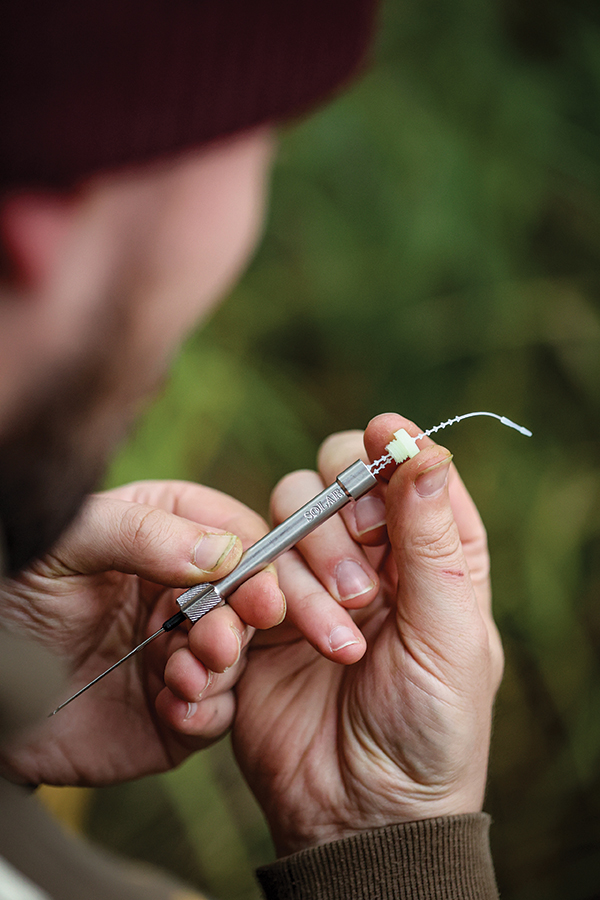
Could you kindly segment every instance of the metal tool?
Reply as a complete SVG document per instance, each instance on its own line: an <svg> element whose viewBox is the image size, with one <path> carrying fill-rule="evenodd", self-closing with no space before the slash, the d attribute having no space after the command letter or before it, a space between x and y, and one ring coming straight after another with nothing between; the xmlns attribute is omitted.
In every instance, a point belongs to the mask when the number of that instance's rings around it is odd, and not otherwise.
<svg viewBox="0 0 600 900"><path fill-rule="evenodd" d="M244 582L262 570L352 500L356 500L375 486L378 482L372 471L381 461L369 465L358 459L337 477L335 481L247 550L234 570L216 584L202 583L189 588L176 601L181 610L163 623L160 629L137 646L125 656L55 709L50 715L55 714L159 636L174 629L187 620L194 623L213 609L224 604L226 599Z"/></svg>
<svg viewBox="0 0 600 900"><path fill-rule="evenodd" d="M187 620L193 624L213 609L224 604L226 599L244 582L262 570L350 502L356 500L369 491L378 483L375 475L391 464L398 464L399 460L389 451L370 465L359 459L338 475L335 481L247 550L234 570L216 584L202 583L188 589L177 600L179 611L163 623L160 629L56 708L49 716L54 715L123 663L136 654L157 637L174 629ZM489 412L475 412L456 417L417 435L413 442L470 416L490 416L530 437L531 432L508 419Z"/></svg>

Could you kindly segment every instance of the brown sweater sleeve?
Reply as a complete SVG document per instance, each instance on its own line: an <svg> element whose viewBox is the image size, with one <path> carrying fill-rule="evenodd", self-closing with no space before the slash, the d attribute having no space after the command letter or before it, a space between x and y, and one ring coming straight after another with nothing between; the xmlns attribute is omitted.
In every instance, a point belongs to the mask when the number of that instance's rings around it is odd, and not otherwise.
<svg viewBox="0 0 600 900"><path fill-rule="evenodd" d="M498 894L489 845L489 816L482 813L417 821L381 828L300 852L259 869L257 875L268 900L389 900L497 900Z"/></svg>

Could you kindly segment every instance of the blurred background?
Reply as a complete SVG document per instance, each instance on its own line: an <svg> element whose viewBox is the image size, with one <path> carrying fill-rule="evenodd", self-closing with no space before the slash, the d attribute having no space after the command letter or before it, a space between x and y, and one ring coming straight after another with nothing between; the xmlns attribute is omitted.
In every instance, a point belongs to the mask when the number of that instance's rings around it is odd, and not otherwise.
<svg viewBox="0 0 600 900"><path fill-rule="evenodd" d="M270 490L283 473L312 465L321 439L335 430L363 427L378 412L397 410L426 428L459 413L489 408L533 429L530 440L488 419L471 420L442 433L489 529L496 613L506 652L506 673L497 703L487 809L493 816L493 853L503 900L593 900L600 890L600 6L584 0L386 0L372 68L350 91L304 123L282 134L265 239L249 271L210 324L189 342L177 363L169 386L112 468L110 484L147 477L196 479L234 495L266 515ZM221 900L250 900L259 896L252 869L273 856L260 813L237 775L227 740L169 775L96 792L46 792L70 823L118 852L161 864Z"/></svg>

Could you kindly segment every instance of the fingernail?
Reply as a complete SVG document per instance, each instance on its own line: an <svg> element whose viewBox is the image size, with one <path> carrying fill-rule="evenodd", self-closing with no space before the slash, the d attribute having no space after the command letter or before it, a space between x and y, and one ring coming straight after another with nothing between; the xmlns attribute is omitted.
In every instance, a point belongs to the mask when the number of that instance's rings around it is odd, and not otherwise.
<svg viewBox="0 0 600 900"><path fill-rule="evenodd" d="M200 691L197 698L197 701L200 701L207 690L213 682L215 676L213 671L207 669L207 677L206 682L204 686ZM195 706L197 704L192 704Z"/></svg>
<svg viewBox="0 0 600 900"><path fill-rule="evenodd" d="M446 486L448 479L450 464L452 460L451 455L425 470L416 479L415 486L419 495L425 498L430 498L440 493Z"/></svg>
<svg viewBox="0 0 600 900"><path fill-rule="evenodd" d="M369 591L374 587L374 583L367 573L357 561L348 559L339 563L335 571L336 584L339 598L342 602L359 596Z"/></svg>
<svg viewBox="0 0 600 900"><path fill-rule="evenodd" d="M280 617L276 624L277 625L281 624L285 620L287 613L287 602L286 597L283 591L280 591L281 595L282 604L281 613Z"/></svg>
<svg viewBox="0 0 600 900"><path fill-rule="evenodd" d="M386 513L385 504L381 498L370 495L365 495L356 502L354 509L356 526L358 535L362 535L386 524Z"/></svg>
<svg viewBox="0 0 600 900"><path fill-rule="evenodd" d="M209 572L215 569L226 558L233 548L237 540L235 536L230 534L217 534L209 533L202 536L194 548L192 559L193 564L199 569L203 571Z"/></svg>
<svg viewBox="0 0 600 900"><path fill-rule="evenodd" d="M337 626L332 629L329 639L330 649L335 652L354 644L360 643L351 629L345 626Z"/></svg>
<svg viewBox="0 0 600 900"><path fill-rule="evenodd" d="M195 713L197 710L198 703L192 703L189 702L187 711L183 721L185 721L192 717Z"/></svg>
<svg viewBox="0 0 600 900"><path fill-rule="evenodd" d="M243 637L239 630L234 625L229 625L234 634L236 638L238 645L237 655L235 660L226 670L233 667L239 660L241 655L243 643Z"/></svg>
<svg viewBox="0 0 600 900"><path fill-rule="evenodd" d="M279 619L275 622L273 627L275 627L283 622L286 616L287 612L287 601L284 592L279 588L281 597L281 610ZM272 573L278 584L277 571L273 563L271 563L263 570Z"/></svg>

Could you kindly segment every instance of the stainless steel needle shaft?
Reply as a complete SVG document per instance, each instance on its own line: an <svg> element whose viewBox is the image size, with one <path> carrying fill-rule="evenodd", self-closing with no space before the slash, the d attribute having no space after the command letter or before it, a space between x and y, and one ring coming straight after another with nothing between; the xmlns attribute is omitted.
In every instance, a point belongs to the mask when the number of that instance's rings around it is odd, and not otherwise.
<svg viewBox="0 0 600 900"><path fill-rule="evenodd" d="M58 706L50 715L53 716L65 706L74 700L112 671L142 649L153 640L160 635L164 633L164 626L137 646L122 658L78 691L67 700Z"/></svg>
<svg viewBox="0 0 600 900"><path fill-rule="evenodd" d="M259 572L351 501L357 499L376 485L377 480L371 469L375 469L376 463L369 466L359 459L340 474L334 482L246 551L236 568L227 576L216 584L203 583L190 588L176 600L181 610L165 622L160 629L57 707L50 715L54 715L160 635L175 628L187 619L193 623L218 606L243 583L255 574Z"/></svg>

